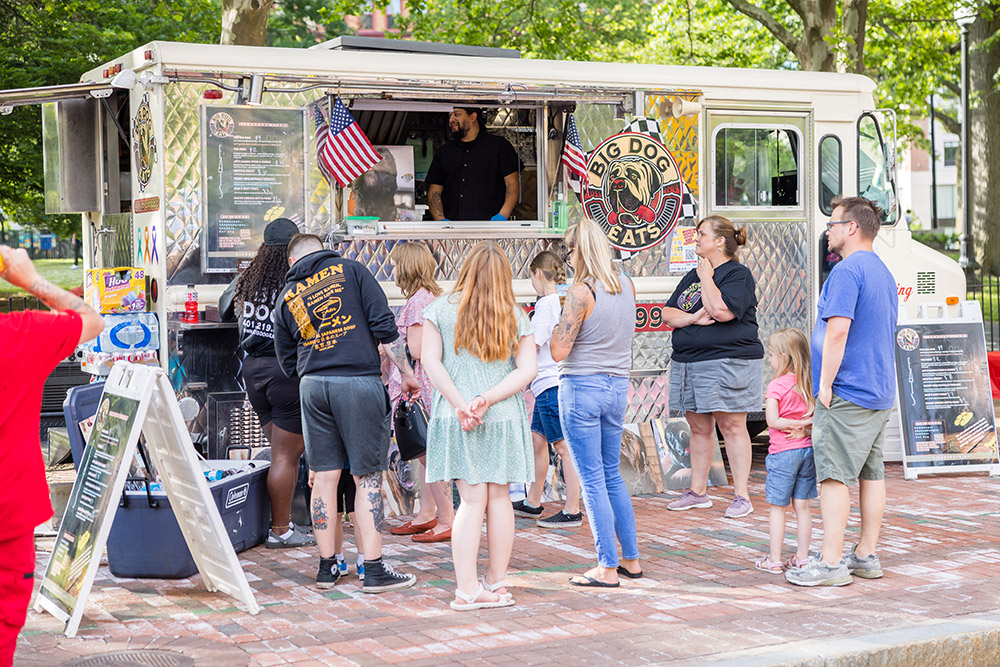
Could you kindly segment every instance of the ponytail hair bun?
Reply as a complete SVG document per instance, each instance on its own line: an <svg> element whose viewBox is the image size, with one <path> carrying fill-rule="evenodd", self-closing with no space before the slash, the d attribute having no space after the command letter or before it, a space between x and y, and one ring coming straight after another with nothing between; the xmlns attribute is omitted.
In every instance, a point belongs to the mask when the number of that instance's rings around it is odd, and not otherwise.
<svg viewBox="0 0 1000 667"><path fill-rule="evenodd" d="M735 230L734 237L737 246L742 246L746 245L747 241L747 232L745 227L742 227Z"/></svg>

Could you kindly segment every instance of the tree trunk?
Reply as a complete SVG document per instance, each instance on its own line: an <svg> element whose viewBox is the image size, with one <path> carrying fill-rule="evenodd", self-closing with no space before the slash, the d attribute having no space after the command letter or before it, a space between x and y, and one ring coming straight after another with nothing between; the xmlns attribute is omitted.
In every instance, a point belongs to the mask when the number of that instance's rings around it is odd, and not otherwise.
<svg viewBox="0 0 1000 667"><path fill-rule="evenodd" d="M274 0L222 0L222 30L220 43L224 45L237 45L264 46L266 42L266 32L269 14L274 4Z"/></svg>
<svg viewBox="0 0 1000 667"><path fill-rule="evenodd" d="M971 224L970 228L978 262L993 275L1000 275L1000 181L1000 93L993 79L1000 68L1000 39L996 39L1000 26L1000 3L994 2L987 5L993 12L989 21L982 14L970 28L969 43L970 86L973 107L970 113L971 171L966 175L971 178ZM991 37L995 38L984 49L984 43Z"/></svg>
<svg viewBox="0 0 1000 667"><path fill-rule="evenodd" d="M842 15L842 27L847 40L845 44L845 71L860 74L864 73L864 46L868 4L868 0L844 0Z"/></svg>

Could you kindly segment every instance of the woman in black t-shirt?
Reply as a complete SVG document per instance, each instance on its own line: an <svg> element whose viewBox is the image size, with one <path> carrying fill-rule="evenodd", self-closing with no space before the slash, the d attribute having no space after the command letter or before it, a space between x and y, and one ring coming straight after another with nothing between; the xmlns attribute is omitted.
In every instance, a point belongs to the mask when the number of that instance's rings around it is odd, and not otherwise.
<svg viewBox="0 0 1000 667"><path fill-rule="evenodd" d="M690 428L691 488L669 506L670 511L712 507L707 492L707 483L714 452L714 432L717 423L723 436L733 475L735 497L725 514L729 518L743 517L753 511L747 488L751 462L751 444L746 425L746 413L762 407L763 347L757 335L755 282L750 270L739 262L737 251L746 241L746 229L736 229L728 219L712 215L698 223L696 253L700 258L698 267L684 276L664 308L664 321L672 327L672 365L670 375L670 407L672 411L683 411Z"/></svg>

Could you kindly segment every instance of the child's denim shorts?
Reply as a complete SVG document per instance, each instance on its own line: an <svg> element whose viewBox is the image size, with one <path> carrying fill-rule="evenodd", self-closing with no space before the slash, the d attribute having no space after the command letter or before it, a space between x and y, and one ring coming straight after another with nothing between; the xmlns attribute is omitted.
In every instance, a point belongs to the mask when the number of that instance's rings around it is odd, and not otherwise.
<svg viewBox="0 0 1000 667"><path fill-rule="evenodd" d="M765 485L766 499L769 504L785 507L791 504L791 499L810 499L818 497L817 479L812 447L804 447L766 455L767 476Z"/></svg>

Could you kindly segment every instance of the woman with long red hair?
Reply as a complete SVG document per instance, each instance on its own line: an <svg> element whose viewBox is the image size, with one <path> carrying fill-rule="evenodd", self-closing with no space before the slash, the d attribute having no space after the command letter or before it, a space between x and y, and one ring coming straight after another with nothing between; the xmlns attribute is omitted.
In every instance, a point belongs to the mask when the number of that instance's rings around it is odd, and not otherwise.
<svg viewBox="0 0 1000 667"><path fill-rule="evenodd" d="M533 451L522 390L536 375L536 349L530 321L514 300L510 262L496 243L482 241L473 248L461 268L453 293L438 299L425 309L422 357L425 371L436 388L428 431L427 456L427 482L455 480L461 499L452 528L452 548L457 588L451 608L460 611L509 606L515 603L504 582L513 544L514 516L509 494L509 484L531 482L534 475ZM484 515L487 527L489 562L481 581L477 580L477 562Z"/></svg>

